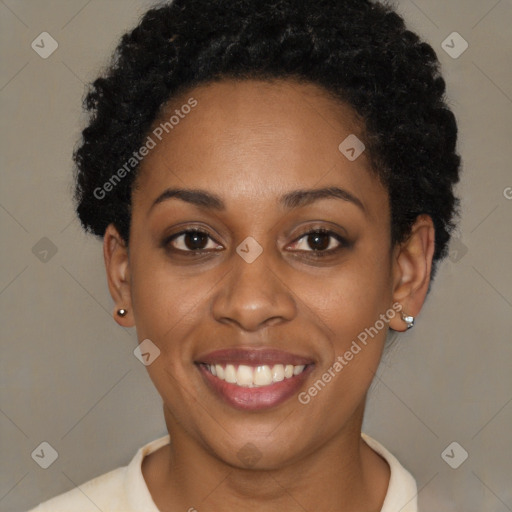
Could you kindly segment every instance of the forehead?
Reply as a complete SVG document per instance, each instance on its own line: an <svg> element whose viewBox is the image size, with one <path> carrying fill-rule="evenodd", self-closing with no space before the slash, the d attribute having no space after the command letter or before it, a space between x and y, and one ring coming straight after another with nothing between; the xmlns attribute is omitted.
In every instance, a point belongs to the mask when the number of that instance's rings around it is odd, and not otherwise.
<svg viewBox="0 0 512 512"><path fill-rule="evenodd" d="M149 202L169 187L189 187L206 189L235 203L249 200L264 203L290 190L326 185L341 185L356 195L365 195L372 189L382 194L382 188L370 167L369 160L364 152L354 161L349 161L339 150L339 144L351 135L363 139L364 125L350 107L336 100L318 86L290 81L226 80L199 86L170 101L149 132L156 144L141 164L138 181L139 198L134 196L134 202ZM192 109L182 107L197 101ZM174 117L171 125L162 124Z"/></svg>

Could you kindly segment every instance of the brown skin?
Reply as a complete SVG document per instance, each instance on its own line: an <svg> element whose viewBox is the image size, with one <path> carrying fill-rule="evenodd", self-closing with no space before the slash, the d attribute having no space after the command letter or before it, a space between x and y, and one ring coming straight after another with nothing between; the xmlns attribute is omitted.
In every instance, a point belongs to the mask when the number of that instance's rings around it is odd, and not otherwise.
<svg viewBox="0 0 512 512"><path fill-rule="evenodd" d="M291 82L224 81L195 88L169 105L169 113L193 96L199 103L144 159L134 192L129 251L112 224L107 228L103 243L109 287L117 308L129 310L125 318L115 317L120 326L136 326L139 341L149 338L161 349L161 355L146 369L163 400L165 419L172 443L144 459L142 472L155 502L162 512L196 508L201 512L229 510L282 511L380 511L391 475L387 463L360 439L366 395L381 358L387 329L383 329L308 405L300 404L296 395L277 407L258 412L245 412L230 407L208 389L194 362L200 354L223 348L277 348L313 359L315 367L301 391L306 390L349 348L353 340L398 301L409 315L417 316L427 295L434 244L434 227L429 216L419 216L406 243L391 247L388 193L372 171L365 152L352 163L341 154L337 147L351 132L365 139L354 110L337 102L314 85ZM278 198L289 191L337 185L359 199L365 210L346 200L325 198L292 210L279 205ZM156 198L169 187L202 189L221 197L227 208L217 211L172 198L150 208ZM312 256L315 245L304 233L323 226L348 239L350 245L323 259ZM162 248L164 238L195 226L210 234L203 244L203 256L188 256L177 251L191 246L184 235ZM257 240L264 252L249 265L234 250L248 235ZM255 467L246 467L236 454L249 442L262 454ZM389 324L396 331L405 331L405 324L397 314ZM340 245L335 238L323 238L330 249Z"/></svg>

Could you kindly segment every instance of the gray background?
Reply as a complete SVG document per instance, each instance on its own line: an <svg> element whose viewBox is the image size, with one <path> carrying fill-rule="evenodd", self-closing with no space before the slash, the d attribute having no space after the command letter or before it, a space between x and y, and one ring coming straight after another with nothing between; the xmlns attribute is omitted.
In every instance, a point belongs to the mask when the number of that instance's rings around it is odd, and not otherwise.
<svg viewBox="0 0 512 512"><path fill-rule="evenodd" d="M0 288L1 319L1 459L0 510L21 511L116 467L127 464L139 446L165 433L160 401L143 367L132 353L136 345L135 330L121 329L111 318L113 306L106 284L100 241L82 233L74 216L70 195L72 170L71 153L84 121L80 106L85 84L107 63L121 33L132 27L151 2L138 0L1 0L0 5L2 69L0 79L2 165L0 207L2 236ZM441 61L452 107L458 119L464 172L458 191L463 199L463 217L448 259L442 263L431 293L414 330L398 338L385 357L371 391L364 430L384 444L417 478L422 511L512 511L511 396L512 236L511 114L512 110L511 38L512 4L505 0L401 0L396 5L411 27L435 47ZM30 454L44 440L58 451L58 459L46 470L39 467ZM45 30L60 44L50 57L44 60L30 47L33 40ZM440 45L455 30L469 42L469 48L455 60ZM455 440L470 456L458 469L452 469L440 455ZM451 460L457 460L462 452L456 447Z"/></svg>

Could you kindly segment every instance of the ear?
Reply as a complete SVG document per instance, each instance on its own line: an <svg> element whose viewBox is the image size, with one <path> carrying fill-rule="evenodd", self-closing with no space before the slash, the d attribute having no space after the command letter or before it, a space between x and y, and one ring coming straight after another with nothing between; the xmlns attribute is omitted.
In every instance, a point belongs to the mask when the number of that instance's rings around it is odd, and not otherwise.
<svg viewBox="0 0 512 512"><path fill-rule="evenodd" d="M103 240L103 251L109 290L115 304L115 308L113 314L114 318L119 325L126 327L134 327L134 320L130 289L130 272L128 250L126 244L112 223L106 229ZM120 309L124 309L128 312L123 318L116 313Z"/></svg>
<svg viewBox="0 0 512 512"><path fill-rule="evenodd" d="M430 216L424 214L418 216L412 227L410 235L407 240L395 248L393 262L393 302L401 304L403 313L409 316L416 317L421 310L429 288L433 256L435 247L435 231L433 222ZM398 314L390 322L390 327L397 331L406 331L407 325Z"/></svg>

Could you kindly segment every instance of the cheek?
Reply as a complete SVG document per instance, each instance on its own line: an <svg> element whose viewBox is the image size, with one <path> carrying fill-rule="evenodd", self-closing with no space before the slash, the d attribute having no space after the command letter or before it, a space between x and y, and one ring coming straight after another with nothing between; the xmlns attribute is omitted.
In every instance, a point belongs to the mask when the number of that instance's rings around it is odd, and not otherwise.
<svg viewBox="0 0 512 512"><path fill-rule="evenodd" d="M131 283L132 303L138 339L142 340L148 338L162 351L159 360L165 368L178 378L185 377L185 372L191 371L198 338L203 327L212 321L209 300L213 293L222 286L225 270L213 268L206 270L191 266L180 267L172 264L166 256L159 250L152 249L138 253L131 262L132 274ZM151 365L148 369L150 373L154 370Z"/></svg>
<svg viewBox="0 0 512 512"><path fill-rule="evenodd" d="M309 308L313 309L321 317L322 323L328 326L332 341L332 349L327 357L323 359L310 386L299 396L299 400L312 419L325 419L325 411L330 411L328 421L323 420L318 435L328 436L341 424L345 424L364 400L378 367L381 358L389 323L381 319L381 315L392 317L388 312L395 313L391 309L390 278L385 259L378 258L371 264L361 259L340 271L335 278L325 281L308 303Z"/></svg>
<svg viewBox="0 0 512 512"><path fill-rule="evenodd" d="M205 275L192 277L182 276L160 257L148 254L134 259L131 287L132 291L132 304L138 340L150 339L160 350L160 354L146 369L155 387L164 401L178 417L184 409L183 404L189 403L191 390L186 388L190 383L191 373L195 371L193 363L193 334L197 331L201 318L205 321L207 312L204 303L205 292L212 287Z"/></svg>
<svg viewBox="0 0 512 512"><path fill-rule="evenodd" d="M137 283L133 286L132 299L136 326L139 339L150 338L159 347L163 354L167 353L180 352L180 359L185 362L190 355L192 349L187 342L190 333L197 328L200 318L205 322L208 309L205 299L206 292L211 288L208 278L180 278L170 272L160 271L154 267L148 275L146 280L142 274L140 278L140 287ZM178 361L175 354L173 361Z"/></svg>
<svg viewBox="0 0 512 512"><path fill-rule="evenodd" d="M390 321L395 312L392 308L392 282L390 253L378 249L378 240L376 236L374 243L362 248L327 278L320 281L315 286L311 281L309 291L303 289L302 296L307 298L308 307L316 312L324 324L328 326L332 343L332 355L322 361L322 367L317 378L325 378L331 391L323 394L323 398L318 401L328 407L336 407L340 415L356 407L368 389L379 364Z"/></svg>
<svg viewBox="0 0 512 512"><path fill-rule="evenodd" d="M362 248L349 257L344 263L323 276L316 279L307 278L297 281L300 296L310 309L314 310L321 319L330 329L336 340L336 353L340 351L365 328L372 326L391 305L392 295L392 279L389 254L378 250L374 247Z"/></svg>
<svg viewBox="0 0 512 512"><path fill-rule="evenodd" d="M211 287L207 275L192 277L180 277L175 270L173 271L163 265L157 266L148 264L149 268L138 271L132 283L132 299L137 331L140 335L158 340L163 344L182 336L193 319L197 322L197 315L201 314L205 293Z"/></svg>

